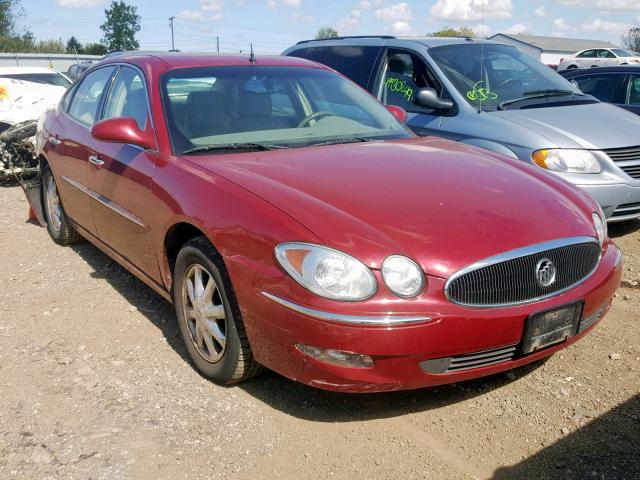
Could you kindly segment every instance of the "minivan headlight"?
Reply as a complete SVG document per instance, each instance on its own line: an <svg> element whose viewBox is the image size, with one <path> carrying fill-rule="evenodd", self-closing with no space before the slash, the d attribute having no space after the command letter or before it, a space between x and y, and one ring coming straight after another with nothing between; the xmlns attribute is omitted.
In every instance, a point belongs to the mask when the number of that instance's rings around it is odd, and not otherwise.
<svg viewBox="0 0 640 480"><path fill-rule="evenodd" d="M592 213L592 217L598 240L601 247L602 247L606 238L607 234L607 229L606 222L601 217L599 213Z"/></svg>
<svg viewBox="0 0 640 480"><path fill-rule="evenodd" d="M535 164L545 169L557 172L574 173L590 173L592 174L601 172L601 166L597 158L591 151L576 149L545 149L536 151L532 155L532 159Z"/></svg>
<svg viewBox="0 0 640 480"><path fill-rule="evenodd" d="M276 257L281 266L303 287L322 297L334 300L351 301L365 300L375 294L377 290L377 282L371 270L358 260L342 252L323 246L305 243L282 243L275 248Z"/></svg>

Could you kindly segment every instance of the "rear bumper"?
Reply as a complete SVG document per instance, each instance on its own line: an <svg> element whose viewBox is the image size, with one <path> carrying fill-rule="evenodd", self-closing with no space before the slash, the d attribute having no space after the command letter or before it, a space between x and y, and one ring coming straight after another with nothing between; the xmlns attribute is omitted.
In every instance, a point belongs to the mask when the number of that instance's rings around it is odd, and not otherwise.
<svg viewBox="0 0 640 480"><path fill-rule="evenodd" d="M412 389L461 381L501 372L544 358L576 342L591 330L607 311L621 278L621 253L612 243L604 254L598 268L586 282L563 294L537 303L505 308L480 309L457 306L447 301L443 292L445 280L430 276L428 289L422 297L413 301L384 299L364 302L359 305L319 300L287 281L286 277L268 278L230 260L228 264L251 345L257 361L294 380L322 389L349 392L367 392ZM566 341L528 355L521 355L520 350L526 319L532 314L577 301L584 301L583 318L592 317L590 325ZM501 349L515 345L512 356L500 354L497 363L442 373L430 373L431 369L426 366L430 360L456 358L475 353ZM319 361L300 352L296 344L370 355L375 363L371 368L350 368ZM341 322L319 318L315 311L357 318L377 317L410 318L423 317L422 321L373 325ZM273 299L279 298L310 310L300 311Z"/></svg>

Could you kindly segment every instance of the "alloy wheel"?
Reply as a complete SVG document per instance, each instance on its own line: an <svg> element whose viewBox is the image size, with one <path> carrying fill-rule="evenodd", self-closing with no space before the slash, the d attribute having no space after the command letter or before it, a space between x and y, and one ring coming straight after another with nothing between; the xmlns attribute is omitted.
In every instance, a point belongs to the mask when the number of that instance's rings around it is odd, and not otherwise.
<svg viewBox="0 0 640 480"><path fill-rule="evenodd" d="M57 232L60 231L62 222L61 221L62 213L59 195L52 175L48 175L46 180L45 189L45 199L48 216L48 220L52 229Z"/></svg>
<svg viewBox="0 0 640 480"><path fill-rule="evenodd" d="M216 363L223 357L226 347L226 336L227 328L225 307L220 290L213 276L200 264L194 264L187 269L182 286L182 303L184 311L184 319L190 335L191 341L202 358L211 363Z"/></svg>

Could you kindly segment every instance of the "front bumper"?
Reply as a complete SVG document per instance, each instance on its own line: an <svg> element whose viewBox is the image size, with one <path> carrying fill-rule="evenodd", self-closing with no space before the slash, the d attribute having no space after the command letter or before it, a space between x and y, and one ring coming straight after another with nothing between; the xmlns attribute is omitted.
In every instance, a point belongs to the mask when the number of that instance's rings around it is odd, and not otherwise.
<svg viewBox="0 0 640 480"><path fill-rule="evenodd" d="M576 185L581 188L591 195L601 206L609 223L623 221L640 218L640 186L636 187L625 184L579 185Z"/></svg>
<svg viewBox="0 0 640 480"><path fill-rule="evenodd" d="M257 361L291 379L322 389L349 392L367 392L411 389L456 382L501 372L544 358L578 341L597 323L608 309L621 278L621 253L611 243L605 252L597 269L588 280L568 292L537 303L502 308L482 309L463 307L450 303L444 296L444 279L429 276L428 290L414 301L402 300L379 291L381 298L357 303L341 303L315 298L292 282L285 282L282 278L266 277L231 260L227 262L254 355ZM591 317L590 324L568 340L528 355L522 355L519 350L523 335L525 322L529 315L576 301L584 301L583 318ZM368 355L375 360L372 368L350 368L319 361L300 352L296 344ZM473 363L473 367L454 370L442 369L440 373L433 373L433 360L459 358L458 364L468 363L468 355L481 356L498 351L497 362ZM374 324L335 321L330 318L318 318L316 312L362 319L377 317L423 319L397 323L390 322ZM274 300L274 297L307 309L302 311ZM513 348L507 356L500 350Z"/></svg>

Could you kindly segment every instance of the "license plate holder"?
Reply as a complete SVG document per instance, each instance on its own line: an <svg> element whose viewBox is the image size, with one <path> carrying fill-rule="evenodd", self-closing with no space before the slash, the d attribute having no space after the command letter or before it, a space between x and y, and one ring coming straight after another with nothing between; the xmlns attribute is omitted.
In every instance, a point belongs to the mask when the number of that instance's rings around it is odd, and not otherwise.
<svg viewBox="0 0 640 480"><path fill-rule="evenodd" d="M582 301L530 315L526 322L523 344L523 354L527 354L566 340L576 334L581 316L583 305Z"/></svg>

